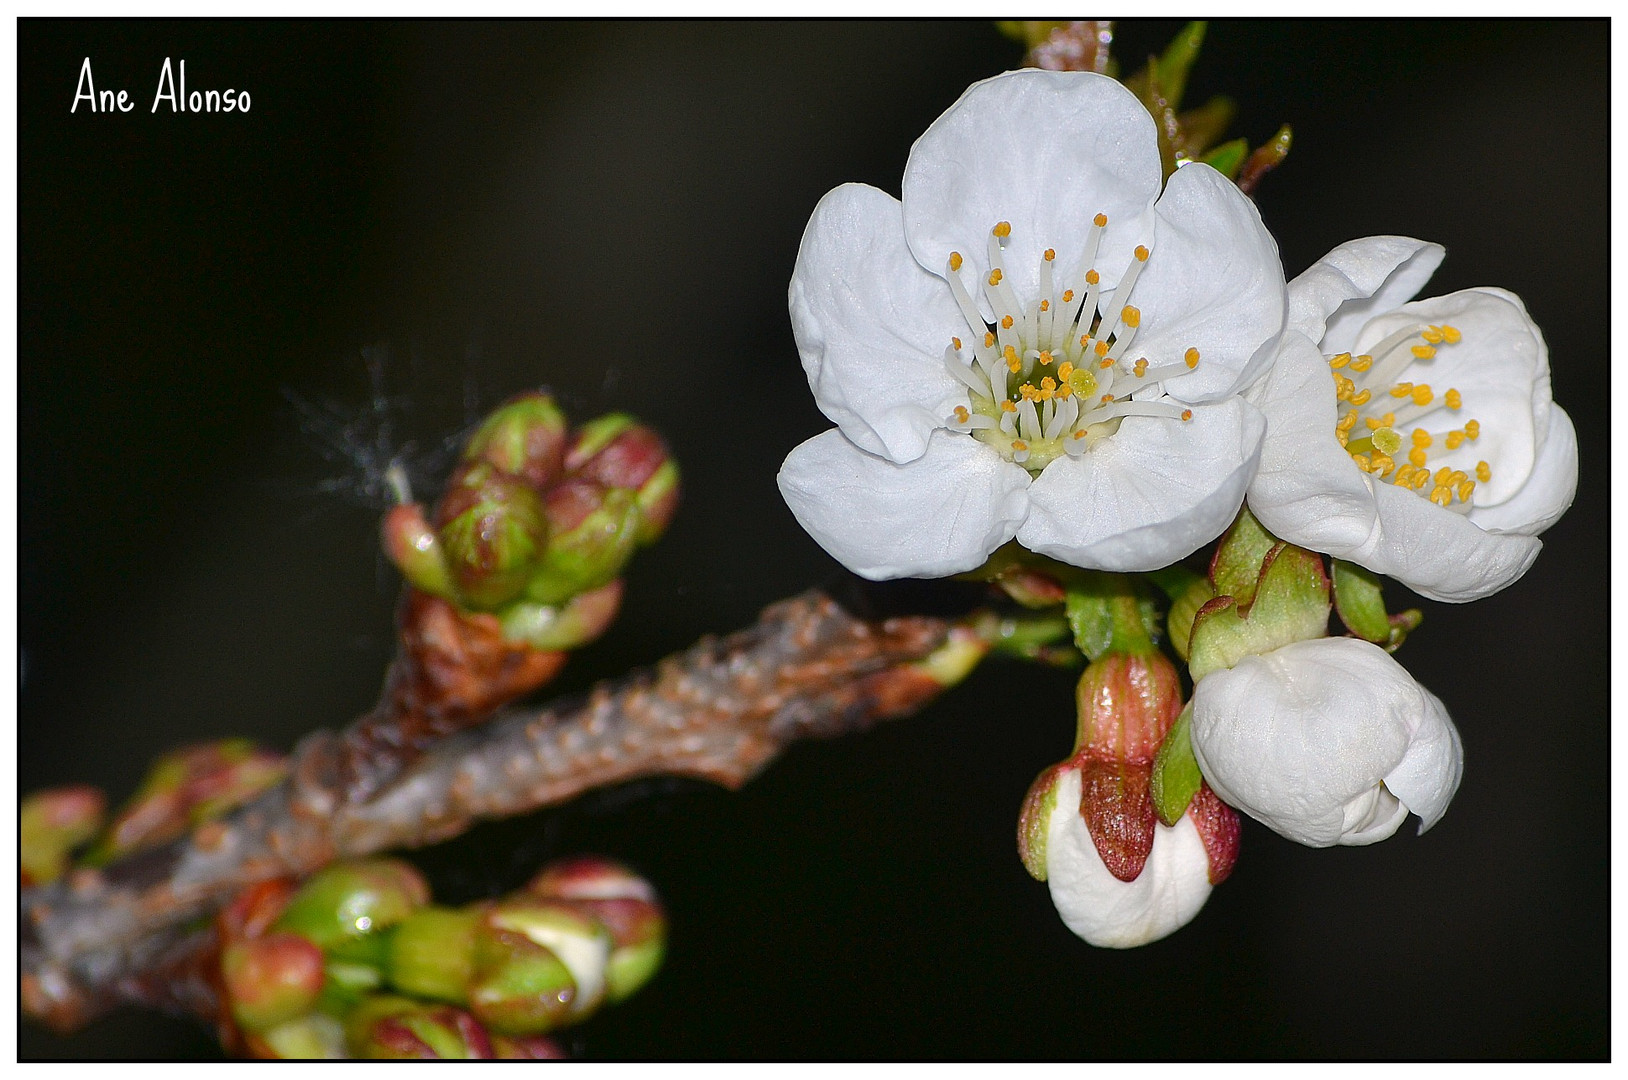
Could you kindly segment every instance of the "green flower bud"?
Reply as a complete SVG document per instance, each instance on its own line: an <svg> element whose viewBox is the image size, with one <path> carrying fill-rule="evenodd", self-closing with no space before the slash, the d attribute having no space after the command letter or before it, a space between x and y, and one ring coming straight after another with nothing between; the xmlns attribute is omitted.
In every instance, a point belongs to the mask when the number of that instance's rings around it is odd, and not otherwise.
<svg viewBox="0 0 1628 1080"><path fill-rule="evenodd" d="M70 852L93 837L101 827L106 809L106 797L97 789L82 785L45 790L26 796L19 809L18 834L22 886L26 888L45 884L58 878L66 869Z"/></svg>
<svg viewBox="0 0 1628 1080"><path fill-rule="evenodd" d="M679 502L679 475L677 465L661 437L652 429L638 423L625 414L611 414L589 422L581 428L566 460L566 470L575 478L591 480L607 488L625 488L636 492L636 501L641 513L637 542L647 545L659 538L670 522Z"/></svg>
<svg viewBox="0 0 1628 1080"><path fill-rule="evenodd" d="M464 606L485 610L496 609L519 595L535 570L547 542L548 528L537 494L521 480L499 474L490 464L482 462L459 470L438 508L439 538L448 568Z"/></svg>
<svg viewBox="0 0 1628 1080"><path fill-rule="evenodd" d="M424 592L455 602L458 598L457 591L448 568L438 535L426 519L421 504L398 504L386 514L381 525L381 539L386 555L412 586Z"/></svg>
<svg viewBox="0 0 1628 1080"><path fill-rule="evenodd" d="M612 948L606 970L606 997L613 1003L621 1001L643 986L655 974L664 958L666 941L666 920L650 884L621 864L595 856L585 856L558 862L542 870L527 886L527 891L541 897L568 901L575 909L604 927L612 937Z"/></svg>
<svg viewBox="0 0 1628 1080"><path fill-rule="evenodd" d="M395 924L429 901L428 887L417 871L404 862L393 859L375 859L331 865L313 876L300 887L273 928L298 933L328 952L348 950L343 958L367 961L383 958L372 952L378 942L361 940Z"/></svg>
<svg viewBox="0 0 1628 1080"><path fill-rule="evenodd" d="M392 986L415 996L458 1004L465 1003L469 983L474 974L474 936L481 912L473 910L457 910L431 906L415 911L397 925L390 937L388 975Z"/></svg>
<svg viewBox="0 0 1628 1080"><path fill-rule="evenodd" d="M343 1027L337 1019L320 1013L314 1013L290 1020L261 1033L248 1033L246 1037L249 1051L256 1058L278 1060L341 1060L349 1057Z"/></svg>
<svg viewBox="0 0 1628 1080"><path fill-rule="evenodd" d="M568 903L537 899L522 895L499 902L486 913L485 924L495 930L516 932L555 955L566 967L576 987L569 1014L572 1019L581 1018L599 1006L606 992L605 973L613 943L612 936L607 928Z"/></svg>
<svg viewBox="0 0 1628 1080"><path fill-rule="evenodd" d="M510 605L500 617L503 635L507 640L521 642L538 650L572 650L597 639L612 623L618 611L623 590L622 581L618 579L598 588L576 595L561 606L520 602Z"/></svg>
<svg viewBox="0 0 1628 1080"><path fill-rule="evenodd" d="M607 489L591 481L573 479L561 483L547 493L545 505L550 536L540 569L525 588L528 599L543 605L557 605L576 595L603 586L618 576L636 545L640 516L634 493L624 489Z"/></svg>
<svg viewBox="0 0 1628 1080"><path fill-rule="evenodd" d="M465 446L464 457L465 462L486 461L505 474L518 477L537 490L544 490L558 480L564 468L567 433L567 420L550 396L540 392L518 395L490 414Z"/></svg>
<svg viewBox="0 0 1628 1080"><path fill-rule="evenodd" d="M358 1057L378 1059L490 1060L494 1055L489 1035L474 1018L462 1010L444 1005L415 1005L372 1020L361 1033L354 1048Z"/></svg>
<svg viewBox="0 0 1628 1080"><path fill-rule="evenodd" d="M551 950L534 942L520 932L483 924L477 929L475 948L476 974L469 985L468 1006L475 1016L495 1033L514 1036L542 1035L573 1019L577 987L569 969Z"/></svg>
<svg viewBox="0 0 1628 1080"><path fill-rule="evenodd" d="M228 944L221 955L222 976L232 1017L246 1030L263 1032L309 1012L315 1004L323 985L324 965L321 952L313 943L295 934L272 933L262 937Z"/></svg>

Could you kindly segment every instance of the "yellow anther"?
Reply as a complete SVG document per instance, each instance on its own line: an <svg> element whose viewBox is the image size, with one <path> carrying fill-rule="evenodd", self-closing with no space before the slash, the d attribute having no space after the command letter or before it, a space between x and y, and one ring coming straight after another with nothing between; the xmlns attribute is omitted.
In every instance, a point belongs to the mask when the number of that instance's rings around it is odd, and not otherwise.
<svg viewBox="0 0 1628 1080"><path fill-rule="evenodd" d="M1345 413L1336 425L1337 430L1348 431L1354 426L1359 414L1357 410L1353 409Z"/></svg>
<svg viewBox="0 0 1628 1080"><path fill-rule="evenodd" d="M1390 427L1382 427L1374 432L1372 440L1376 448L1388 455L1396 453L1401 447L1402 441L1400 434Z"/></svg>
<svg viewBox="0 0 1628 1080"><path fill-rule="evenodd" d="M1049 350L1040 352L1038 358L1038 364L1042 366L1048 366L1052 363L1054 358L1052 353Z"/></svg>
<svg viewBox="0 0 1628 1080"><path fill-rule="evenodd" d="M1047 299L1042 299L1039 304L1039 311L1044 312L1050 310L1050 301Z"/></svg>
<svg viewBox="0 0 1628 1080"><path fill-rule="evenodd" d="M1189 347L1184 354L1184 361L1190 370L1196 367L1200 359L1200 351L1195 347Z"/></svg>
<svg viewBox="0 0 1628 1080"><path fill-rule="evenodd" d="M996 224L992 230L993 235L1003 239L1010 236L1011 230L1011 226L1009 222L1003 221Z"/></svg>
<svg viewBox="0 0 1628 1080"><path fill-rule="evenodd" d="M1073 290L1065 290L1062 296L1062 302L1066 304L1071 302L1074 295Z"/></svg>
<svg viewBox="0 0 1628 1080"><path fill-rule="evenodd" d="M1048 248L1043 254L1044 260L1049 262L1055 260L1056 254L1054 249Z"/></svg>
<svg viewBox="0 0 1628 1080"><path fill-rule="evenodd" d="M1148 361L1144 358L1139 358L1133 366L1134 377L1141 378L1145 376L1148 366Z"/></svg>
<svg viewBox="0 0 1628 1080"><path fill-rule="evenodd" d="M1364 417L1364 423L1370 431L1377 431L1387 425L1382 418L1372 417Z"/></svg>
<svg viewBox="0 0 1628 1080"><path fill-rule="evenodd" d="M1351 369L1360 373L1368 371L1373 363L1373 356L1366 354L1362 354L1353 358L1350 363Z"/></svg>
<svg viewBox="0 0 1628 1080"><path fill-rule="evenodd" d="M964 424L968 422L970 415L969 410L964 406L957 405L954 410L955 417L958 423Z"/></svg>
<svg viewBox="0 0 1628 1080"><path fill-rule="evenodd" d="M1100 276L1095 269L1091 269L1086 272L1085 279L1088 285L1097 285L1100 281Z"/></svg>
<svg viewBox="0 0 1628 1080"><path fill-rule="evenodd" d="M992 332L986 332L984 339L984 346L987 348L992 348L996 341L996 335Z"/></svg>
<svg viewBox="0 0 1628 1080"><path fill-rule="evenodd" d="M1016 412L1016 404L1010 400L1004 398L1000 403L1000 407L1003 412Z"/></svg>
<svg viewBox="0 0 1628 1080"><path fill-rule="evenodd" d="M1079 343L1083 349L1091 347L1092 340L1089 334L1082 334L1079 340Z"/></svg>
<svg viewBox="0 0 1628 1080"><path fill-rule="evenodd" d="M1448 433L1445 440L1446 447L1450 450L1458 449L1466 439L1466 432L1454 430Z"/></svg>
<svg viewBox="0 0 1628 1080"><path fill-rule="evenodd" d="M1134 251L1134 257L1140 262L1146 262L1150 255L1149 249L1142 245L1138 245Z"/></svg>
<svg viewBox="0 0 1628 1080"><path fill-rule="evenodd" d="M1480 432L1480 426L1477 420L1473 419L1466 422L1463 429L1466 437L1472 441L1476 440L1479 436Z"/></svg>
<svg viewBox="0 0 1628 1080"><path fill-rule="evenodd" d="M1415 465L1409 463L1401 465L1397 470L1394 479L1394 483L1399 486L1406 487L1414 474L1418 471Z"/></svg>
<svg viewBox="0 0 1628 1080"><path fill-rule="evenodd" d="M1433 346L1427 344L1413 346L1411 350L1413 356L1421 360L1430 359L1435 355L1435 350Z"/></svg>
<svg viewBox="0 0 1628 1080"><path fill-rule="evenodd" d="M998 268L991 270L988 279L988 284L992 287L997 286L1002 279L1002 271Z"/></svg>
<svg viewBox="0 0 1628 1080"><path fill-rule="evenodd" d="M1449 389L1444 396L1445 403L1449 409L1458 410L1462 405L1462 397L1460 393L1457 389Z"/></svg>
<svg viewBox="0 0 1628 1080"><path fill-rule="evenodd" d="M1099 402L1101 404L1108 404L1114 401L1114 395L1110 394L1104 394L1100 397Z"/></svg>
<svg viewBox="0 0 1628 1080"><path fill-rule="evenodd" d="M1348 429L1336 428L1336 436L1342 448L1346 448L1349 440Z"/></svg>
<svg viewBox="0 0 1628 1080"><path fill-rule="evenodd" d="M1427 342L1433 345L1439 344L1444 340L1444 336L1439 330L1434 327L1428 327L1419 334Z"/></svg>
<svg viewBox="0 0 1628 1080"><path fill-rule="evenodd" d="M1453 493L1451 489L1442 485L1438 485L1433 487L1429 495L1430 501L1438 506L1445 507L1451 503L1453 497Z"/></svg>
<svg viewBox="0 0 1628 1080"><path fill-rule="evenodd" d="M1365 388L1350 399L1352 404L1360 406L1368 403L1372 396L1371 390Z"/></svg>
<svg viewBox="0 0 1628 1080"><path fill-rule="evenodd" d="M949 267L952 272L958 272L961 268L963 264L963 256L958 252L951 251L949 258Z"/></svg>
<svg viewBox="0 0 1628 1080"><path fill-rule="evenodd" d="M1192 410L1188 409L1182 412L1181 417L1182 421L1190 421L1193 415Z"/></svg>
<svg viewBox="0 0 1628 1080"><path fill-rule="evenodd" d="M1414 475L1411 481L1412 488L1416 490L1423 490L1430 482L1430 476L1427 470L1422 470Z"/></svg>
<svg viewBox="0 0 1628 1080"><path fill-rule="evenodd" d="M1008 346L1005 359L1010 372L1016 374L1021 370L1022 364L1015 351L1011 346Z"/></svg>
<svg viewBox="0 0 1628 1080"><path fill-rule="evenodd" d="M1139 326L1140 318L1140 312L1138 308L1127 305L1121 310L1121 321L1128 327L1135 328Z"/></svg>
<svg viewBox="0 0 1628 1080"><path fill-rule="evenodd" d="M1366 473L1370 471L1371 462L1367 455L1358 453L1351 453L1351 458L1360 470Z"/></svg>
<svg viewBox="0 0 1628 1080"><path fill-rule="evenodd" d="M1072 437L1075 439L1082 439L1086 437L1086 432L1083 428L1075 431Z"/></svg>
<svg viewBox="0 0 1628 1080"><path fill-rule="evenodd" d="M1412 465L1421 468L1425 466L1428 460L1428 456L1426 450L1422 447L1416 445L1409 453L1408 458Z"/></svg>
<svg viewBox="0 0 1628 1080"><path fill-rule="evenodd" d="M1337 400L1348 400L1355 393L1355 383L1347 377L1336 373L1334 377L1337 390Z"/></svg>
<svg viewBox="0 0 1628 1080"><path fill-rule="evenodd" d="M1453 471L1449 467L1443 466L1435 473L1433 478L1436 485L1441 486L1445 486L1450 483Z"/></svg>
<svg viewBox="0 0 1628 1080"><path fill-rule="evenodd" d="M1475 468L1476 476L1479 481L1484 482L1489 481L1491 477L1490 466L1486 461L1478 461Z"/></svg>
<svg viewBox="0 0 1628 1080"><path fill-rule="evenodd" d="M1036 395L1036 389L1032 384L1026 383L1020 386L1019 393L1024 400L1033 400Z"/></svg>
<svg viewBox="0 0 1628 1080"><path fill-rule="evenodd" d="M1462 336L1459 330L1452 326L1444 324L1438 328L1446 342L1450 344L1454 344L1460 341Z"/></svg>
<svg viewBox="0 0 1628 1080"><path fill-rule="evenodd" d="M1383 477L1391 472L1394 467L1394 461L1389 455L1382 453L1375 453L1371 460L1371 469L1374 474Z"/></svg>
<svg viewBox="0 0 1628 1080"><path fill-rule="evenodd" d="M1095 345L1095 352L1100 357L1106 356L1110 348L1109 343L1105 340L1098 340Z"/></svg>
<svg viewBox="0 0 1628 1080"><path fill-rule="evenodd" d="M1099 228L1105 227L1108 222L1108 219L1106 215L1102 213L1097 213L1093 220L1094 225Z"/></svg>
<svg viewBox="0 0 1628 1080"><path fill-rule="evenodd" d="M1459 500L1468 504L1471 500L1476 486L1476 482L1471 480L1465 480L1456 486L1455 490Z"/></svg>
<svg viewBox="0 0 1628 1080"><path fill-rule="evenodd" d="M1014 318L1010 315L1004 315L1000 321L1001 328L1006 329L1011 329L1014 324Z"/></svg>
<svg viewBox="0 0 1628 1080"><path fill-rule="evenodd" d="M1058 373L1059 380L1066 382L1074 371L1075 367L1070 361L1065 361L1059 366Z"/></svg>
<svg viewBox="0 0 1628 1080"><path fill-rule="evenodd" d="M963 345L962 340L958 337L952 337L952 345L954 349L958 351L962 349Z"/></svg>
<svg viewBox="0 0 1628 1080"><path fill-rule="evenodd" d="M1011 445L1012 449L1016 452L1026 452L1029 448L1028 444L1023 440L1014 440Z"/></svg>
<svg viewBox="0 0 1628 1080"><path fill-rule="evenodd" d="M1069 383L1065 382L1058 387L1055 395L1060 399L1065 400L1069 399L1073 394L1073 388Z"/></svg>
<svg viewBox="0 0 1628 1080"><path fill-rule="evenodd" d="M1053 378L1049 377L1043 377L1040 384L1042 392L1054 391L1057 386L1057 382Z"/></svg>
<svg viewBox="0 0 1628 1080"><path fill-rule="evenodd" d="M1414 446L1427 448L1432 445L1433 439L1429 432L1422 428L1414 428L1411 433L1411 440Z"/></svg>
<svg viewBox="0 0 1628 1080"><path fill-rule="evenodd" d="M1427 384L1418 384L1413 388L1412 395L1412 399L1415 405L1421 407L1429 405L1434 397L1432 390Z"/></svg>
<svg viewBox="0 0 1628 1080"><path fill-rule="evenodd" d="M1468 475L1461 470L1453 470L1446 483L1450 486L1456 487L1468 480Z"/></svg>
<svg viewBox="0 0 1628 1080"><path fill-rule="evenodd" d="M1342 353L1333 357L1328 360L1329 366L1333 369L1338 369L1346 366L1351 360L1351 355L1348 353Z"/></svg>
<svg viewBox="0 0 1628 1080"><path fill-rule="evenodd" d="M1409 383L1398 383L1389 390L1390 396L1399 399L1409 397L1413 390L1413 384Z"/></svg>

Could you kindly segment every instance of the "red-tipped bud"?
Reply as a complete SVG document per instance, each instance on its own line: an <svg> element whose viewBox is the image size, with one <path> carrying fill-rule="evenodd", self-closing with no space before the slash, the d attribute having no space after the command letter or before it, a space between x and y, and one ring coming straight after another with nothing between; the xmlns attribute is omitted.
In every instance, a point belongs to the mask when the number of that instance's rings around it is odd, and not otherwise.
<svg viewBox="0 0 1628 1080"><path fill-rule="evenodd" d="M537 493L521 480L501 474L485 462L459 469L437 509L438 536L450 575L465 606L483 610L495 609L519 596L538 564L548 540L549 531Z"/></svg>
<svg viewBox="0 0 1628 1080"><path fill-rule="evenodd" d="M222 976L230 1009L237 1022L247 1030L262 1032L311 1011L323 986L324 964L322 953L313 943L295 934L272 933L262 937L228 944L222 954Z"/></svg>
<svg viewBox="0 0 1628 1080"><path fill-rule="evenodd" d="M318 872L299 888L274 928L300 934L327 951L339 949L402 921L414 910L428 902L429 888L420 874L408 864L396 859L374 859L336 864Z"/></svg>
<svg viewBox="0 0 1628 1080"><path fill-rule="evenodd" d="M526 888L535 895L566 901L583 914L595 920L610 933L613 946L606 971L607 997L616 1003L633 993L652 978L664 958L666 939L666 920L653 888L644 879L618 863L595 856L583 856L551 865L533 878Z"/></svg>
<svg viewBox="0 0 1628 1080"><path fill-rule="evenodd" d="M564 481L549 492L544 503L551 534L541 569L527 586L527 597L540 604L554 605L616 579L635 547L640 516L633 492L622 489L609 489L588 480Z"/></svg>
<svg viewBox="0 0 1628 1080"><path fill-rule="evenodd" d="M242 890L217 914L216 925L221 941L226 942L255 938L264 935L283 913L296 890L298 884L291 878L279 878L258 882Z"/></svg>
<svg viewBox="0 0 1628 1080"><path fill-rule="evenodd" d="M495 1057L488 1032L468 1013L452 1007L442 1006L419 1006L375 1020L362 1037L358 1056L373 1059L489 1060Z"/></svg>
<svg viewBox="0 0 1628 1080"><path fill-rule="evenodd" d="M37 792L26 797L20 806L18 825L21 883L24 888L52 882L65 871L71 851L92 838L101 827L106 810L106 797L97 789L86 786L70 786Z"/></svg>
<svg viewBox="0 0 1628 1080"><path fill-rule="evenodd" d="M578 990L569 968L553 952L516 930L483 925L477 931L475 945L476 974L469 984L468 1007L481 1022L496 1033L515 1036L540 1035L565 1024L574 1017Z"/></svg>
<svg viewBox="0 0 1628 1080"><path fill-rule="evenodd" d="M664 532L677 508L680 493L678 468L665 443L653 429L640 424L624 414L611 414L586 423L579 431L566 460L567 471L574 477L594 481L608 488L622 488L634 491L641 516L637 539L643 544L652 543Z"/></svg>
<svg viewBox="0 0 1628 1080"><path fill-rule="evenodd" d="M1237 813L1218 798L1205 782L1198 790L1188 807L1187 816L1193 823L1204 845L1209 867L1209 880L1212 885L1218 885L1230 875L1237 859L1241 835L1241 823Z"/></svg>
<svg viewBox="0 0 1628 1080"><path fill-rule="evenodd" d="M583 855L558 861L547 866L527 883L526 890L540 897L550 899L619 899L630 898L651 901L656 899L655 890L647 881L620 863L596 855Z"/></svg>
<svg viewBox="0 0 1628 1080"><path fill-rule="evenodd" d="M558 481L564 467L567 433L566 419L551 397L541 392L529 392L513 398L490 414L470 439L464 452L464 461L486 461L503 473L519 478L540 492Z"/></svg>
<svg viewBox="0 0 1628 1080"><path fill-rule="evenodd" d="M397 505L387 512L381 524L381 542L386 555L410 584L421 591L453 601L457 600L457 591L447 566L438 535L429 523L419 503Z"/></svg>
<svg viewBox="0 0 1628 1080"><path fill-rule="evenodd" d="M622 580L616 579L601 587L576 595L562 605L519 603L512 605L502 614L503 637L510 642L523 642L535 650L569 650L578 648L598 638L611 624L618 613L623 590Z"/></svg>

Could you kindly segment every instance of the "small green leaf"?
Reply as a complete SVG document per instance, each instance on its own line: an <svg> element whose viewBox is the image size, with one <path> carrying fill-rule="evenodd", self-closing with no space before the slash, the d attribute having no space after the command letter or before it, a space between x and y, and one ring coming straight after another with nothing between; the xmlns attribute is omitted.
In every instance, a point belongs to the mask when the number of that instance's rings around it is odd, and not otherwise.
<svg viewBox="0 0 1628 1080"><path fill-rule="evenodd" d="M1178 108L1184 92L1189 72L1199 53L1207 25L1206 21L1193 21L1188 23L1171 43L1155 64L1156 80L1170 108Z"/></svg>
<svg viewBox="0 0 1628 1080"><path fill-rule="evenodd" d="M1236 177L1249 151L1247 141L1241 137L1222 144L1211 150L1198 160L1210 165L1229 179Z"/></svg>
<svg viewBox="0 0 1628 1080"><path fill-rule="evenodd" d="M1189 659L1191 637L1197 612L1216 596L1208 581L1196 575L1187 590L1172 602L1167 618L1168 639L1178 655L1184 660Z"/></svg>
<svg viewBox="0 0 1628 1080"><path fill-rule="evenodd" d="M1355 635L1370 642L1381 643L1390 640L1391 628L1385 607L1380 580L1376 575L1366 569L1336 558L1333 562L1332 583L1335 609L1344 625Z"/></svg>
<svg viewBox="0 0 1628 1080"><path fill-rule="evenodd" d="M1151 777L1151 796L1157 815L1166 826L1174 826L1180 819L1202 784L1203 778L1192 750L1190 736L1192 704L1187 704L1166 736L1154 760Z"/></svg>
<svg viewBox="0 0 1628 1080"><path fill-rule="evenodd" d="M1213 557L1210 569L1210 579L1217 596L1233 596L1240 606L1247 606L1253 599L1256 586L1262 575L1263 562L1278 541L1260 525L1245 506L1224 536Z"/></svg>

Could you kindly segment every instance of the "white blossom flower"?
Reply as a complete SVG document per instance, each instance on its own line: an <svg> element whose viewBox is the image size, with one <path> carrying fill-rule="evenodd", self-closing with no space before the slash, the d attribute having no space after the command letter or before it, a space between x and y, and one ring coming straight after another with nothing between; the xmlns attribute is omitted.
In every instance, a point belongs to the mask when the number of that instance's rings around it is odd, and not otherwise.
<svg viewBox="0 0 1628 1080"><path fill-rule="evenodd" d="M1462 772L1462 745L1443 704L1380 647L1355 638L1323 638L1293 643L1205 675L1194 689L1191 744L1202 774L1219 797L1286 837L1314 847L1369 844L1392 836L1410 811L1421 816L1421 833L1439 821L1457 788Z"/></svg>
<svg viewBox="0 0 1628 1080"><path fill-rule="evenodd" d="M1363 565L1434 599L1459 603L1492 594L1522 576L1542 545L1537 536L1560 517L1574 497L1577 472L1576 436L1568 415L1552 402L1547 346L1517 296L1485 287L1406 304L1443 258L1441 247L1404 237L1374 237L1341 245L1290 284L1288 328L1274 368L1248 395L1268 417L1268 433L1247 502L1264 526L1284 540Z"/></svg>
<svg viewBox="0 0 1628 1080"><path fill-rule="evenodd" d="M915 144L905 171L901 201L867 185L843 185L821 200L807 227L789 292L793 326L815 401L837 427L796 447L779 473L780 490L801 524L835 557L865 577L939 576L972 569L1012 537L1031 550L1091 568L1137 572L1170 564L1220 533L1233 517L1254 469L1264 422L1237 393L1256 380L1275 353L1287 302L1276 248L1253 205L1216 171L1197 163L1176 171L1160 194L1161 172L1153 121L1132 95L1112 79L1091 74L1026 70L974 84Z"/></svg>
<svg viewBox="0 0 1628 1080"><path fill-rule="evenodd" d="M1055 907L1070 930L1093 946L1128 949L1163 938L1191 921L1207 901L1211 888L1209 858L1199 832L1190 816L1183 816L1173 828L1156 823L1152 850L1140 874L1129 883L1114 876L1102 861L1079 808L1082 788L1079 768L1066 768L1058 774L1055 805L1047 825L1047 881Z"/></svg>

